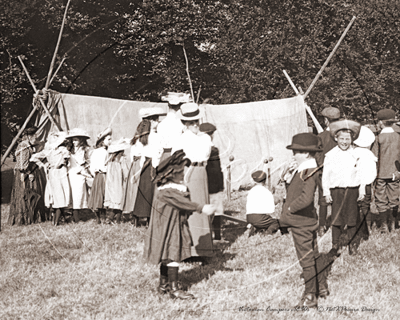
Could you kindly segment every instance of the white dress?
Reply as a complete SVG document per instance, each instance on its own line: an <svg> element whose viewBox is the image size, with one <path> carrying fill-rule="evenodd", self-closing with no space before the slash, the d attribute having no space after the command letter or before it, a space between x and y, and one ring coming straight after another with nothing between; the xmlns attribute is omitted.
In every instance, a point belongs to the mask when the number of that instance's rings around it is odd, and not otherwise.
<svg viewBox="0 0 400 320"><path fill-rule="evenodd" d="M85 176L83 174L86 170L84 166L88 160L88 153L86 148L79 147L75 154L71 153L69 165L68 170L69 179L71 187L72 195L72 209L84 209L88 208L88 192L86 184Z"/></svg>

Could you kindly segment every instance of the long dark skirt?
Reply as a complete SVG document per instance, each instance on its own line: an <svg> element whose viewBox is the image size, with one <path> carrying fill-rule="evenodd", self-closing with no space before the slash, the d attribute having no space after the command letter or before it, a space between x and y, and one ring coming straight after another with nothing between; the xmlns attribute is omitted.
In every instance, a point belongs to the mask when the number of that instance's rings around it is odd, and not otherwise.
<svg viewBox="0 0 400 320"><path fill-rule="evenodd" d="M344 227L346 225L350 227L355 227L359 219L359 211L358 207L357 200L359 194L358 187L350 187L348 188L335 188L331 189L331 193L333 201L332 204L332 225L336 226L340 226Z"/></svg>
<svg viewBox="0 0 400 320"><path fill-rule="evenodd" d="M14 182L13 184L10 202L10 209L8 223L10 225L16 224L17 225L25 224L35 222L35 221L40 222L45 220L44 192L45 186L45 178L40 169L36 168L32 173L35 179L30 183L28 174L24 174L24 181L21 181L21 172L18 170L14 171ZM31 197L27 195L30 194L36 194L35 200Z"/></svg>
<svg viewBox="0 0 400 320"><path fill-rule="evenodd" d="M150 217L151 213L152 205L154 194L154 185L151 179L151 159L146 157L146 160L141 172L140 177L136 199L134 208L133 213L136 217Z"/></svg>
<svg viewBox="0 0 400 320"><path fill-rule="evenodd" d="M189 228L192 236L193 243L192 250L192 256L213 256L213 243L211 231L211 217L197 212L192 212L194 213L188 217ZM185 180L186 180L190 195L190 200L201 205L209 204L208 183L206 169L205 167L189 166L191 167L185 169Z"/></svg>
<svg viewBox="0 0 400 320"><path fill-rule="evenodd" d="M88 202L88 208L94 211L98 210L103 208L104 202L105 188L106 174L104 173L97 172L93 181L93 183L91 191Z"/></svg>

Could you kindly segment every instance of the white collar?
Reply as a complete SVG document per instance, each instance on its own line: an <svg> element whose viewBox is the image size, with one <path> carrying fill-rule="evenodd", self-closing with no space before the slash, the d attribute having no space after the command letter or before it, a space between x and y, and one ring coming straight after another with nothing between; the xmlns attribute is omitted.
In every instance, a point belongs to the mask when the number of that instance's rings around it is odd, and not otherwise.
<svg viewBox="0 0 400 320"><path fill-rule="evenodd" d="M393 128L391 127L386 127L382 129L381 132L382 133L391 133L395 132Z"/></svg>
<svg viewBox="0 0 400 320"><path fill-rule="evenodd" d="M303 162L303 163L298 166L296 170L299 172L300 172L306 169L316 168L318 167L315 159L310 159Z"/></svg>
<svg viewBox="0 0 400 320"><path fill-rule="evenodd" d="M161 190L169 188L175 189L182 192L186 192L187 191L187 187L186 186L182 184L179 184L171 182L159 187L158 186L158 190Z"/></svg>

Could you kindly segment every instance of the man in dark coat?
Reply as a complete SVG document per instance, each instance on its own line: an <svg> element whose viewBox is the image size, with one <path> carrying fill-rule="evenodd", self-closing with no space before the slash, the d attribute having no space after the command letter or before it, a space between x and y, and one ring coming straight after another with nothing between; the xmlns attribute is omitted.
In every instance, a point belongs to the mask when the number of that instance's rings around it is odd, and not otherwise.
<svg viewBox="0 0 400 320"><path fill-rule="evenodd" d="M326 127L324 131L318 134L320 140L322 151L316 154L316 159L318 166L322 166L324 162L325 154L335 147L337 143L334 139L330 133L329 128L329 124L340 119L340 110L336 108L332 107L326 107L321 113L324 117L324 122ZM321 237L328 230L327 221L326 223L328 205L325 200L323 196L322 186L320 183L318 188L319 194L319 226L318 235ZM319 175L320 179L322 175L322 170L321 170Z"/></svg>

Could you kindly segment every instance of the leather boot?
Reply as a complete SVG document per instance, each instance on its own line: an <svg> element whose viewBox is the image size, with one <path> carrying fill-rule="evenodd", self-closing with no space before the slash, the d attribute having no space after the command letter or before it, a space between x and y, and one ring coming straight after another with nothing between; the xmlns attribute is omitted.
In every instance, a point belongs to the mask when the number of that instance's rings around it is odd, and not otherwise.
<svg viewBox="0 0 400 320"><path fill-rule="evenodd" d="M114 216L115 214L113 210L111 209L110 209L106 211L106 219L105 223L108 224L112 224L114 223L113 219L114 221Z"/></svg>
<svg viewBox="0 0 400 320"><path fill-rule="evenodd" d="M170 291L169 292L171 298L174 299L180 299L185 300L190 299L194 299L193 295L182 290L178 281L178 271L179 267L177 266L172 266L168 265L168 275Z"/></svg>
<svg viewBox="0 0 400 320"><path fill-rule="evenodd" d="M328 284L327 280L329 272L331 268L333 262L333 258L329 259L329 255L320 255L316 260L316 266L318 285L318 297L321 298L326 298L330 293L328 288Z"/></svg>
<svg viewBox="0 0 400 320"><path fill-rule="evenodd" d="M303 268L303 272L305 285L305 290L300 301L296 306L296 308L302 307L311 308L317 308L318 306L318 299L316 295L317 291L318 291L317 284L317 274L315 266L309 266L311 267L307 267Z"/></svg>
<svg viewBox="0 0 400 320"><path fill-rule="evenodd" d="M139 220L137 216L136 218L136 216L132 214L131 217L131 223L135 226L133 227L138 227L138 220Z"/></svg>
<svg viewBox="0 0 400 320"><path fill-rule="evenodd" d="M379 213L379 229L380 233L387 233L389 232L388 223L387 224L388 218L388 211L384 211Z"/></svg>
<svg viewBox="0 0 400 320"><path fill-rule="evenodd" d="M95 211L96 219L97 224L101 224L100 211Z"/></svg>
<svg viewBox="0 0 400 320"><path fill-rule="evenodd" d="M305 311L311 308L318 308L318 299L316 295L312 293L303 293L303 294L299 302L295 307L295 309L299 310L304 308Z"/></svg>
<svg viewBox="0 0 400 320"><path fill-rule="evenodd" d="M395 229L399 229L400 227L400 222L399 224L400 218L400 214L398 212L398 206L393 208L393 212L392 212L394 219L394 225Z"/></svg>
<svg viewBox="0 0 400 320"><path fill-rule="evenodd" d="M116 220L116 223L119 224L121 223L121 214L119 211L118 214L117 212L115 216Z"/></svg>
<svg viewBox="0 0 400 320"><path fill-rule="evenodd" d="M79 221L79 211L77 210L73 210L73 218L75 223L78 223Z"/></svg>
<svg viewBox="0 0 400 320"><path fill-rule="evenodd" d="M56 209L54 219L54 225L57 226L59 222L59 219L61 215L61 209Z"/></svg>

